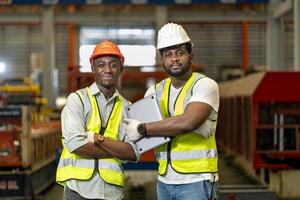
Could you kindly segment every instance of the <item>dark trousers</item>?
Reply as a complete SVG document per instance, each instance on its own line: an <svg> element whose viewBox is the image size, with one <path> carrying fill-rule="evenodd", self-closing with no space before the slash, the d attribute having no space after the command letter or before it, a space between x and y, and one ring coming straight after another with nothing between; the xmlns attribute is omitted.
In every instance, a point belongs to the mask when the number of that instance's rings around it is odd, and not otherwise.
<svg viewBox="0 0 300 200"><path fill-rule="evenodd" d="M91 200L86 198L85 198L81 196L76 192L72 190L66 186L65 185L64 194L64 200ZM95 200L94 198L93 200ZM100 200L99 198L98 200Z"/></svg>

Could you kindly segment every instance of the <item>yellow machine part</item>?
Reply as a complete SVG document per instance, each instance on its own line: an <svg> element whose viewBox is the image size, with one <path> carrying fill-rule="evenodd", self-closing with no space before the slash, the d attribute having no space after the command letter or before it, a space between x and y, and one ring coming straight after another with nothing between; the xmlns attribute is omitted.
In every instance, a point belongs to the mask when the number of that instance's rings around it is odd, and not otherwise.
<svg viewBox="0 0 300 200"><path fill-rule="evenodd" d="M45 105L48 103L48 99L44 97L37 97L39 98L35 98L35 102L36 104Z"/></svg>
<svg viewBox="0 0 300 200"><path fill-rule="evenodd" d="M8 85L0 86L0 92L9 92L13 93L24 92L31 92L38 96L39 94L40 96L40 89L39 85L33 84L31 85Z"/></svg>

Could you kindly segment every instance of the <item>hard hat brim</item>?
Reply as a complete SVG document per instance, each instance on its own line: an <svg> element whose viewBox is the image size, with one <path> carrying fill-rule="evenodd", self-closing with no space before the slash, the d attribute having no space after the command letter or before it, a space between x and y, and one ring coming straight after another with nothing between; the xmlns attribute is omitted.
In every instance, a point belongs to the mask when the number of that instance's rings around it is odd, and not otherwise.
<svg viewBox="0 0 300 200"><path fill-rule="evenodd" d="M119 55L120 54L108 53L100 53L102 54L97 54L90 57L90 63L93 64L93 60L94 60L101 57L106 56L112 56L117 57L120 61L123 66L124 64L124 57Z"/></svg>
<svg viewBox="0 0 300 200"><path fill-rule="evenodd" d="M157 46L157 50L159 50L174 46L181 45L186 43L190 43L192 46L193 48L193 44L190 39L181 43L175 43L177 42L167 44L165 45Z"/></svg>

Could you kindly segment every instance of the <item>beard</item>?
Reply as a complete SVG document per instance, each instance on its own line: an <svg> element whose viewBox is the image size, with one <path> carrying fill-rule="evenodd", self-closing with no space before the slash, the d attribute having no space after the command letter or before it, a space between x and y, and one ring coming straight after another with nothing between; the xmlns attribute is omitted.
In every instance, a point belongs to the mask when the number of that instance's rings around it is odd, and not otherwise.
<svg viewBox="0 0 300 200"><path fill-rule="evenodd" d="M165 65L163 65L163 67L167 74L168 73L170 76L175 77L179 77L187 73L190 69L191 62L190 64L190 62L185 65L181 65L181 67L182 68L178 69L175 70L171 68L173 67L165 67Z"/></svg>

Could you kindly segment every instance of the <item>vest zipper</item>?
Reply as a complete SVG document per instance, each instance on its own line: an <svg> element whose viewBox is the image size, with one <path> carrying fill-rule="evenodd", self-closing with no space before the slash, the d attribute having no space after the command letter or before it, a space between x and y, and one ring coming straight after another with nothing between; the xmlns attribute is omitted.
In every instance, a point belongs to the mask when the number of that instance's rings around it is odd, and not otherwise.
<svg viewBox="0 0 300 200"><path fill-rule="evenodd" d="M97 172L100 174L99 170L98 172L99 165L98 159L94 159L95 164L94 165L94 173L96 171Z"/></svg>
<svg viewBox="0 0 300 200"><path fill-rule="evenodd" d="M171 166L171 149L172 137L170 141L167 145L167 167L170 163ZM170 96L171 82L168 89L168 93L167 106L168 116L166 117L170 117L171 116L170 111L170 106L169 108L170 100Z"/></svg>
<svg viewBox="0 0 300 200"><path fill-rule="evenodd" d="M170 159L171 153L171 149L172 137L170 141L167 145L167 165L170 164L171 166L171 157Z"/></svg>
<svg viewBox="0 0 300 200"><path fill-rule="evenodd" d="M114 110L116 102L116 100L117 96L114 100L114 103L108 118L107 123L105 127L102 127L102 124L100 128L99 134L104 135L105 132L107 127L108 127L108 124L110 120L111 115ZM99 106L98 99L94 96L96 101L97 109L98 107L98 112L100 120L102 120ZM99 174L101 173L98 171L99 165L99 159L95 159L95 170L97 170Z"/></svg>

